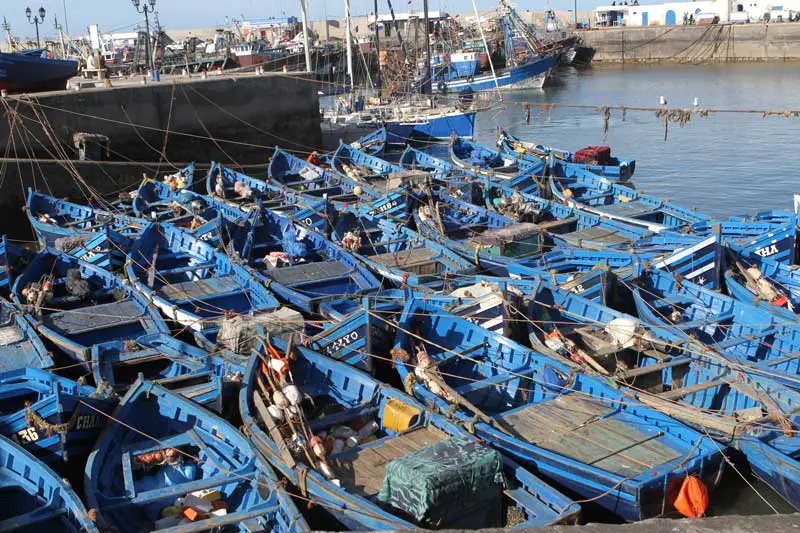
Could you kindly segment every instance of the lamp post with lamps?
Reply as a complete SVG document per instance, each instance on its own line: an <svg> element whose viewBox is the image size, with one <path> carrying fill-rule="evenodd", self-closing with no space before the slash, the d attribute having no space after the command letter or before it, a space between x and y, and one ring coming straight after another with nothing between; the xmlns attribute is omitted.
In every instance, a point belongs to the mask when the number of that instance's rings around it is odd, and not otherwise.
<svg viewBox="0 0 800 533"><path fill-rule="evenodd" d="M145 52L147 56L147 64L152 70L153 68L152 56L150 52L150 41L151 43L149 20L149 13L154 11L156 0L145 0L144 2L140 2L140 0L131 0L133 5L138 12L144 14L146 29L146 43Z"/></svg>
<svg viewBox="0 0 800 533"><path fill-rule="evenodd" d="M38 16L34 15L32 17L32 11L29 6L25 11L26 16L29 22L30 23L35 25L36 29L37 48L40 47L40 40L39 31L38 27L41 22L42 24L46 14L46 10L41 6L38 11Z"/></svg>

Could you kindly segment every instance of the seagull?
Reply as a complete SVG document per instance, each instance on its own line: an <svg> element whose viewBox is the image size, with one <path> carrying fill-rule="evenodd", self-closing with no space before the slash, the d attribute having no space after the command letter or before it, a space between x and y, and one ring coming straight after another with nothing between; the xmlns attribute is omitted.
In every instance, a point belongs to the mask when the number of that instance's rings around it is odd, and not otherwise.
<svg viewBox="0 0 800 533"><path fill-rule="evenodd" d="M700 103L700 102L698 97L694 97L693 104L694 107L699 107Z"/></svg>
<svg viewBox="0 0 800 533"><path fill-rule="evenodd" d="M665 104L666 106L667 102L666 98L662 95L661 97L660 95L660 105L664 106Z"/></svg>

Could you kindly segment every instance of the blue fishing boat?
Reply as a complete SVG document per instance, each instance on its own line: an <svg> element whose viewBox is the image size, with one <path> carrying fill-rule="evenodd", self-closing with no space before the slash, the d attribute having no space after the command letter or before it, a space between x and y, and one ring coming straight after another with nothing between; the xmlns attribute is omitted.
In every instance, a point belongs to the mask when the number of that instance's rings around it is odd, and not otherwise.
<svg viewBox="0 0 800 533"><path fill-rule="evenodd" d="M386 210L350 207L335 210L331 215L330 237L374 271L397 285L438 290L450 284L461 276L474 273L475 265L449 248L410 229L402 221L388 220L384 217L390 206L405 201L396 193L385 198Z"/></svg>
<svg viewBox="0 0 800 533"><path fill-rule="evenodd" d="M459 137L454 136L450 138L449 153L451 160L455 166L482 176L488 177L499 184L527 193L536 194L540 189L538 177L544 175L546 168L544 163L533 163L505 155L497 151Z"/></svg>
<svg viewBox="0 0 800 533"><path fill-rule="evenodd" d="M106 415L115 408L117 400L101 387L93 388L39 369L28 368L0 372L0 394L3 406L0 410L0 434L11 439L50 466L59 470L65 463L83 460L91 450L98 436L107 423Z"/></svg>
<svg viewBox="0 0 800 533"><path fill-rule="evenodd" d="M454 133L462 138L473 138L476 112L453 107L441 109L416 109L412 108L396 117L385 121L385 127L387 131L387 143L404 146L413 141L419 141L424 142L438 139L443 140L447 139Z"/></svg>
<svg viewBox="0 0 800 533"><path fill-rule="evenodd" d="M431 174L432 179L439 181L449 181L457 176L462 175L474 177L483 176L476 171L469 168L458 167L451 161L439 158L408 145L399 158L399 164L406 169L417 170L422 170Z"/></svg>
<svg viewBox="0 0 800 533"><path fill-rule="evenodd" d="M333 170L381 194L385 194L401 187L430 179L427 175L420 175L410 172L398 165L356 149L350 145L341 143L331 158L331 166Z"/></svg>
<svg viewBox="0 0 800 533"><path fill-rule="evenodd" d="M25 268L30 258L30 253L22 247L10 242L5 234L0 237L0 295L5 296L9 294L17 275Z"/></svg>
<svg viewBox="0 0 800 533"><path fill-rule="evenodd" d="M112 528L120 533L137 533L141 531L209 531L217 528L244 533L254 531L274 531L278 533L297 533L310 530L270 467L256 457L246 438L233 426L189 400L155 383L140 379L134 383L113 414L107 428L88 457L85 472L85 494L88 505L97 510L99 527Z"/></svg>
<svg viewBox="0 0 800 533"><path fill-rule="evenodd" d="M244 426L255 448L294 484L300 487L350 530L404 530L425 528L508 526L529 527L575 521L581 508L512 461L479 443L471 434L440 416L430 413L414 400L349 366L297 345L287 354L288 345L277 339L275 344L262 344L249 363L240 396L240 409ZM518 519L508 525L503 509L511 507ZM287 364L289 373L276 374ZM295 440L288 440L294 432Z"/></svg>
<svg viewBox="0 0 800 533"><path fill-rule="evenodd" d="M355 148L366 152L373 155L378 155L382 154L389 139L388 133L386 127L381 127L372 132L368 133L362 137L350 143Z"/></svg>
<svg viewBox="0 0 800 533"><path fill-rule="evenodd" d="M0 515L0 531L24 531L36 533L49 533L57 531L67 533L99 533L79 497L62 478L28 452L7 439L0 437L0 482L5 497L3 511Z"/></svg>
<svg viewBox="0 0 800 533"><path fill-rule="evenodd" d="M725 221L710 221L697 223L692 225L692 232L699 235L720 234L723 242L738 255L757 263L763 258L788 265L792 265L795 257L795 243L797 231L797 218L794 213L783 211L767 211L751 216L732 217Z"/></svg>
<svg viewBox="0 0 800 533"><path fill-rule="evenodd" d="M233 263L229 257L202 240L167 224L152 223L131 246L125 269L126 275L135 289L146 300L162 311L175 326L187 328L213 346L225 319L237 316L247 316L272 311L278 308L279 304L272 294L242 266Z"/></svg>
<svg viewBox="0 0 800 533"><path fill-rule="evenodd" d="M16 92L30 93L44 91L57 91L66 89L68 80L78 74L79 68L79 62L71 60L59 60L47 56L48 51L40 49L11 53L0 52L0 60L4 66L0 74L0 89ZM42 19L45 13L42 9Z"/></svg>
<svg viewBox="0 0 800 533"><path fill-rule="evenodd" d="M222 240L227 244L228 253L238 257L250 268L252 273L285 303L305 312L314 313L318 311L318 306L325 301L347 295L357 295L380 288L381 282L348 251L317 233L293 221L267 209L255 209L243 224L228 224L221 229Z"/></svg>
<svg viewBox="0 0 800 533"><path fill-rule="evenodd" d="M795 388L800 388L800 330L796 327L797 319L793 313L782 320L765 310L739 300L699 286L659 269L649 269L638 263L634 268L635 278L632 289L639 317L656 328L666 329L683 338L686 344L700 351L711 350L733 361L752 367L768 377Z"/></svg>
<svg viewBox="0 0 800 533"><path fill-rule="evenodd" d="M725 284L729 294L740 300L757 305L782 318L791 320L792 315L800 312L800 270L795 265L789 266L782 263L763 258L752 260L731 253L729 268L725 273Z"/></svg>
<svg viewBox="0 0 800 533"><path fill-rule="evenodd" d="M602 161L595 158L584 158L574 152L525 141L509 134L502 129L498 135L498 146L502 151L510 156L523 159L535 164L545 160L556 176L572 176L578 171L584 170L616 180L625 181L631 177L635 170L635 160L621 160L615 157L602 158Z"/></svg>
<svg viewBox="0 0 800 533"><path fill-rule="evenodd" d="M111 227L124 234L137 234L143 227L145 222L138 218L125 215L116 214L109 211L62 200L28 189L28 193L26 205L26 213L41 247L47 246L61 248L72 246L76 241L80 242L86 239L87 235L100 231L107 227Z"/></svg>
<svg viewBox="0 0 800 533"><path fill-rule="evenodd" d="M473 426L476 435L501 451L534 466L538 473L562 487L628 520L639 520L669 512L673 507L675 495L672 489L683 484L689 475L696 475L712 487L722 466L719 448L696 432L667 416L627 398L625 392L602 380L577 371L575 367L541 355L513 341L445 311L430 301L411 297L407 302L399 322L396 347L392 352L396 367L407 388L423 401L434 405Z"/></svg>
<svg viewBox="0 0 800 533"><path fill-rule="evenodd" d="M167 333L169 328L155 308L118 276L93 264L87 263L51 248L46 248L33 258L29 266L16 280L11 295L15 304L20 307L39 334L75 360L89 365L91 347L123 339L134 339L147 333Z"/></svg>
<svg viewBox="0 0 800 533"><path fill-rule="evenodd" d="M95 382L118 395L124 395L131 385L141 376L217 412L222 412L224 400L230 400L242 379L245 362L234 354L226 351L213 353L164 334L143 335L135 340L120 341L92 348L92 370Z"/></svg>
<svg viewBox="0 0 800 533"><path fill-rule="evenodd" d="M249 197L240 197L241 202L224 200L210 196L205 196L186 189L176 189L162 182L144 180L138 190L133 202L133 211L139 216L150 221L162 222L188 232L199 238L216 244L217 217L223 216L234 220L243 216L253 205L253 199Z"/></svg>
<svg viewBox="0 0 800 533"><path fill-rule="evenodd" d="M58 241L58 249L80 260L116 273L121 273L128 251L139 234L127 234L114 230L109 226L90 234L84 234L71 238L62 239ZM144 229L148 223L145 219L141 221L140 231Z"/></svg>
<svg viewBox="0 0 800 533"><path fill-rule="evenodd" d="M51 353L46 348L31 324L25 317L24 313L16 306L0 296L0 371L16 370L28 367L37 369L50 368L54 363Z"/></svg>
<svg viewBox="0 0 800 533"><path fill-rule="evenodd" d="M553 197L567 205L605 217L634 225L640 225L651 231L658 232L668 229L676 229L685 228L693 224L710 221L710 216L657 197L639 192L629 186L617 183L607 178L582 170L570 177L562 177L552 176L547 178Z"/></svg>

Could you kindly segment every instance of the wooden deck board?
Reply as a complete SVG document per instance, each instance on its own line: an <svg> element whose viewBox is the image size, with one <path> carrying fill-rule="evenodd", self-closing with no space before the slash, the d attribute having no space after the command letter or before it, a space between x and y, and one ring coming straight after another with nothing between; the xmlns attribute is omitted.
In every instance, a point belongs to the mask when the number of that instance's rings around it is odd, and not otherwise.
<svg viewBox="0 0 800 533"><path fill-rule="evenodd" d="M166 299L172 300L202 299L206 297L232 292L237 290L242 290L240 284L234 275L200 279L166 285L161 288L160 292Z"/></svg>
<svg viewBox="0 0 800 533"><path fill-rule="evenodd" d="M390 461L422 449L449 438L447 435L433 428L420 428L384 442L377 446L363 449L352 453L341 454L337 457L332 457L329 461L335 474L341 481L342 487L363 496L368 497L376 495L379 491L385 475L385 467Z"/></svg>
<svg viewBox="0 0 800 533"><path fill-rule="evenodd" d="M520 437L541 447L622 476L633 476L679 457L680 453L658 441L665 437L658 435L647 435L629 424L614 418L597 419L597 417L610 411L609 407L601 403L570 394L539 404L535 404L502 417L505 424L517 432Z"/></svg>

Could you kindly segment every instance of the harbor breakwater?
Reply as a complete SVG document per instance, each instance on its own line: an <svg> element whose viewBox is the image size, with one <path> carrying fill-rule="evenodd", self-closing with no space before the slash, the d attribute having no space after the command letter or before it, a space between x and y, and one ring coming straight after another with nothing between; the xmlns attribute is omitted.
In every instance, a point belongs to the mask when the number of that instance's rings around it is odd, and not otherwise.
<svg viewBox="0 0 800 533"><path fill-rule="evenodd" d="M577 32L585 44L596 49L594 62L619 63L692 63L746 61L800 61L800 23L758 23L754 24L729 24L673 26L625 27L586 30Z"/></svg>

